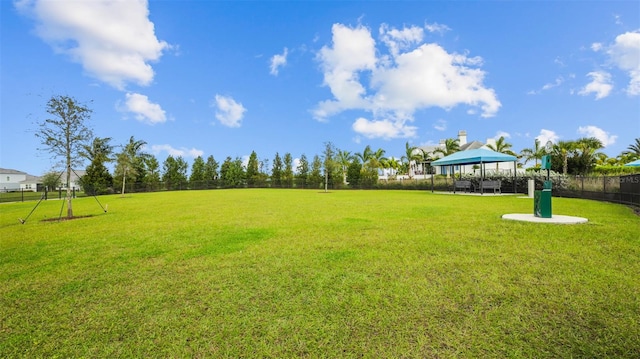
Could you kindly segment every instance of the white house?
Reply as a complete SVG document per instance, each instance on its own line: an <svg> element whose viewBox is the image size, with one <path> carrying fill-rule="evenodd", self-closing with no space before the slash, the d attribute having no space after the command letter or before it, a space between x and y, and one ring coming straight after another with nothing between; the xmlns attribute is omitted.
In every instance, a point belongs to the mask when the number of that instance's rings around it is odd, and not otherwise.
<svg viewBox="0 0 640 359"><path fill-rule="evenodd" d="M0 191L19 191L21 188L21 183L26 180L29 175L25 172L20 171L11 169L0 168Z"/></svg>
<svg viewBox="0 0 640 359"><path fill-rule="evenodd" d="M80 178L86 174L86 171L82 170L72 170L70 176L70 189L81 190L82 188L80 181ZM66 188L66 175L67 173L65 169L64 171L52 171L59 176L59 182L60 186L54 189L56 190L60 189L65 190Z"/></svg>
<svg viewBox="0 0 640 359"><path fill-rule="evenodd" d="M42 180L40 177L34 176L27 174L26 179L20 182L20 189L25 191L29 191L38 192L41 188L42 184Z"/></svg>
<svg viewBox="0 0 640 359"><path fill-rule="evenodd" d="M29 173L11 169L0 168L0 191L6 192L9 191L31 191L36 192L42 189L42 178L28 174ZM82 189L79 177L84 176L87 171L71 171L70 188L78 190ZM66 182L66 172L60 176L61 189L66 189L65 180ZM60 175L61 172L55 172Z"/></svg>

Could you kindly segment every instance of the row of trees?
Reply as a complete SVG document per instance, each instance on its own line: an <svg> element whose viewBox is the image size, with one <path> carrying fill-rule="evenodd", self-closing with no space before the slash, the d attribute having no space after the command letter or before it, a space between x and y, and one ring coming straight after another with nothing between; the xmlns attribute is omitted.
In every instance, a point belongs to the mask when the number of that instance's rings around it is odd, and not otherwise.
<svg viewBox="0 0 640 359"><path fill-rule="evenodd" d="M353 157L349 152L336 150L332 143L325 143L325 150L322 155L314 155L310 162L306 155L302 154L295 165L292 154L286 152L282 157L278 152L269 165L269 159L260 159L254 150L245 164L240 157L233 158L227 157L221 164L212 155L205 158L199 156L194 159L189 173L189 164L181 157L168 156L161 165L156 157L143 151L146 142L131 137L128 143L122 146L120 152L115 151L116 147L110 144L111 138L95 137L89 145L84 145L80 155L90 162L81 181L86 192L99 194L113 192L117 187L121 193L125 193L128 185L140 189L154 189L165 188L169 190L187 188L198 189L216 187L228 188L239 187L317 188L333 186L348 181L355 187L360 183L374 183L378 177L378 170L382 165L384 151L380 150L373 152L368 146L363 153ZM110 162L116 162L113 176L105 165Z"/></svg>
<svg viewBox="0 0 640 359"><path fill-rule="evenodd" d="M127 181L139 188L158 188L163 185L166 189L222 187L226 188L239 187L316 188L348 184L352 187L368 187L376 183L381 169L390 169L397 173L408 174L415 173L419 163L429 163L436 158L449 155L459 150L458 139L447 139L444 146L431 153L426 152L417 147L405 143L405 154L399 159L386 157L383 149L374 150L367 145L362 152L356 153L337 149L330 143L325 143L325 150L322 155L315 155L310 162L304 153L300 157L298 163L294 165L293 157L289 152L281 156L277 152L269 166L269 159L260 159L254 150L245 164L240 157L228 157L220 164L212 155L205 159L199 156L194 160L189 174L189 164L181 157L168 156L161 165L154 156L143 152L146 142L131 137L119 153L114 153L114 147L110 143L111 139L96 137L90 145L85 145L80 154L90 162L83 180L83 187L90 192L105 193L117 188L124 194ZM558 141L549 151L535 139L534 147L523 149L518 155L511 150L512 145L502 137L489 146L492 150L517 156L526 162L535 161L534 168L539 168L542 157L547 154L552 154L552 170L565 174L587 174L594 166L605 163L612 163L611 159L603 159L603 154L597 151L603 147L601 142L594 138L584 138L573 141ZM620 157L629 161L640 158L640 140L636 139L636 144L630 146ZM104 163L116 161L115 172L113 178Z"/></svg>
<svg viewBox="0 0 640 359"><path fill-rule="evenodd" d="M526 161L535 160L535 167L539 167L538 163L546 153L551 155L552 163L552 169L557 172L565 174L584 175L591 173L597 166L620 166L638 159L640 159L640 138L635 138L635 143L628 146L626 150L616 157L612 158L599 151L604 148L601 141L596 138L591 137L589 138L582 138L572 141L559 141L553 144L551 151L547 151L546 147L542 147L536 138L533 148L523 149L519 155Z"/></svg>
<svg viewBox="0 0 640 359"><path fill-rule="evenodd" d="M92 110L68 96L54 96L47 103L46 110L52 117L40 123L36 134L46 150L62 162L67 170L65 176L68 192L72 168L88 160L89 164L81 181L85 191L92 193L125 192L128 184L156 189L163 185L166 189L225 187L282 187L317 188L348 184L354 188L371 186L376 183L381 169L410 175L416 172L420 164L428 164L434 159L452 154L461 148L457 139L447 139L442 147L430 153L406 142L404 155L399 159L393 157L387 158L383 149L374 150L367 145L361 153L353 153L335 148L331 142L326 143L322 155L314 155L310 163L305 154L301 155L295 169L292 154L286 153L282 157L276 152L270 168L268 159L259 159L254 150L245 165L239 157L234 158L228 157L220 164L212 155L207 158L197 157L194 161L189 175L189 164L181 157L168 156L161 165L153 155L143 152L147 142L130 137L129 142L119 146L113 145L110 137L95 137L85 123L90 117ZM597 164L621 164L640 158L640 139L614 160L599 152L604 146L596 138L584 138L574 141L560 141L552 146L552 167L556 172L582 174L587 173ZM503 136L490 146L492 150L517 156L527 162L533 160L536 166L547 150L536 140L533 148L523 149L520 154L515 154ZM69 217L73 216L70 193L67 193ZM113 176L107 167L108 163L116 163Z"/></svg>

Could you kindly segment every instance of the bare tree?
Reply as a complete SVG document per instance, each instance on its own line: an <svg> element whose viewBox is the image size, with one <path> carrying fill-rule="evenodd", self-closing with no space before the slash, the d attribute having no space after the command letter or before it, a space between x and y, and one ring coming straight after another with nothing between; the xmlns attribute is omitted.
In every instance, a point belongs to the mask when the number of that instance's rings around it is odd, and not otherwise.
<svg viewBox="0 0 640 359"><path fill-rule="evenodd" d="M80 156L84 146L89 144L93 136L92 130L85 125L85 122L90 119L92 110L68 96L53 96L47 103L46 108L46 112L52 116L39 123L39 127L35 135L40 139L43 146L42 150L48 151L55 158L62 158L61 163L66 166L66 181L67 217L72 219L73 215L71 188L70 183L72 167L82 163L82 156Z"/></svg>

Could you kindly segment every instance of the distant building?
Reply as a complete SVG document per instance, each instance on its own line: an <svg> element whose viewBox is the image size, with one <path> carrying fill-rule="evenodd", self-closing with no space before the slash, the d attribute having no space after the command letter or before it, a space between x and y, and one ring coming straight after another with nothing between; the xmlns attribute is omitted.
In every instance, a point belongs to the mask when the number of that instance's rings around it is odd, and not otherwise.
<svg viewBox="0 0 640 359"><path fill-rule="evenodd" d="M0 168L0 191L6 192L11 191L30 191L37 192L43 190L42 178L28 174L28 173L17 170ZM80 184L80 177L85 175L87 171L71 171L70 188L78 190L82 188ZM65 180L66 182L66 175L62 174L60 179L61 187L54 189L49 190L66 189Z"/></svg>
<svg viewBox="0 0 640 359"><path fill-rule="evenodd" d="M13 191L23 191L21 190L37 192L41 189L41 178L36 176L31 175L24 172L12 169L8 169L0 168L0 191L6 192Z"/></svg>

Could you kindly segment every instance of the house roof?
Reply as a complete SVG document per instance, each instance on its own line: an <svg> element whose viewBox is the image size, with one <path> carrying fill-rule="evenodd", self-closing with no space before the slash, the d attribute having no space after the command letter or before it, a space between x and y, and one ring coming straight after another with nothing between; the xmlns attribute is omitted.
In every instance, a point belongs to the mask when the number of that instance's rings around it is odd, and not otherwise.
<svg viewBox="0 0 640 359"><path fill-rule="evenodd" d="M459 151L447 156L432 162L432 165L437 165L441 166L446 165L456 165L475 164L484 163L507 162L517 161L517 157L483 148L472 149L474 150Z"/></svg>
<svg viewBox="0 0 640 359"><path fill-rule="evenodd" d="M481 148L485 145L481 142L477 141L474 141L470 142L460 146L459 150L462 151L472 150Z"/></svg>
<svg viewBox="0 0 640 359"><path fill-rule="evenodd" d="M640 166L640 159L638 160L636 160L628 163L623 166L631 166L636 167Z"/></svg>
<svg viewBox="0 0 640 359"><path fill-rule="evenodd" d="M16 174L25 175L28 173L20 171L12 169L10 169L0 168L0 173L3 174Z"/></svg>
<svg viewBox="0 0 640 359"><path fill-rule="evenodd" d="M18 182L20 183L25 184L41 183L42 181L41 177L34 176L30 175L26 175L26 179L22 181Z"/></svg>

